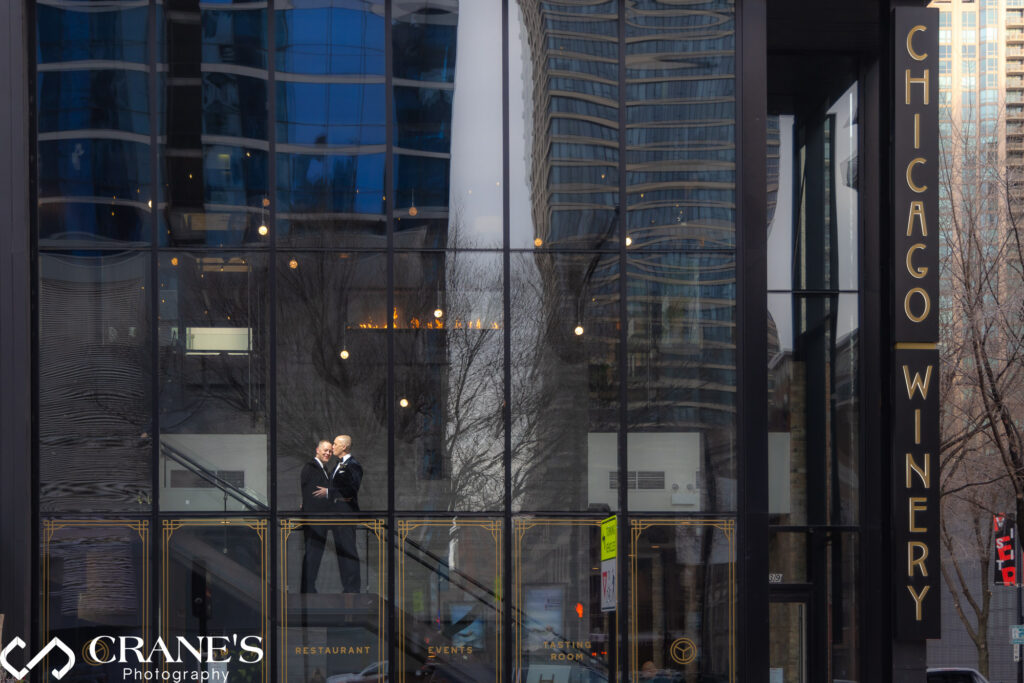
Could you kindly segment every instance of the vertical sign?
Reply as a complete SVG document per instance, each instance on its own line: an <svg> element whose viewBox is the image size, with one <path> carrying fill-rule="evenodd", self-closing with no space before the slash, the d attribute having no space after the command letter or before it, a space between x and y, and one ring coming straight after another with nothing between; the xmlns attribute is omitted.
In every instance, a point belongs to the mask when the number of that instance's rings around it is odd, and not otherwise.
<svg viewBox="0 0 1024 683"><path fill-rule="evenodd" d="M995 540L995 575L994 580L996 585L1005 586L1016 586L1015 527L1014 522L1002 514L995 514L993 518L993 528Z"/></svg>
<svg viewBox="0 0 1024 683"><path fill-rule="evenodd" d="M616 575L617 559L617 517L613 516L603 520L601 524L601 612L608 612L615 611L617 599L617 579Z"/></svg>
<svg viewBox="0 0 1024 683"><path fill-rule="evenodd" d="M938 492L939 399L938 310L939 283L938 238L938 9L902 7L894 9L893 82L893 258L893 346L892 481L893 498L892 535L894 615L896 637L902 641L940 637L939 501Z"/></svg>

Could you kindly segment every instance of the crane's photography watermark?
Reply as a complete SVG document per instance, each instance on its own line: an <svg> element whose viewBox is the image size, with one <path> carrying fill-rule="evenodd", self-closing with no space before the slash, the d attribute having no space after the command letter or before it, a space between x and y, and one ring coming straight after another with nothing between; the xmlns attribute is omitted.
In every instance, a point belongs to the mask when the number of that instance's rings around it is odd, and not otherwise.
<svg viewBox="0 0 1024 683"><path fill-rule="evenodd" d="M88 640L82 648L82 661L91 666L122 665L122 681L157 681L175 683L190 681L227 683L230 666L234 664L250 665L257 664L264 659L261 636L232 634L220 636L178 637L168 642L159 637L148 648L141 637L100 635ZM60 681L77 663L75 652L59 638L53 638L21 668L11 664L10 657L17 650L24 650L28 645L19 637L14 637L0 652L0 667L16 680L22 680L49 655L52 678ZM184 669L164 668L168 665L181 665Z"/></svg>

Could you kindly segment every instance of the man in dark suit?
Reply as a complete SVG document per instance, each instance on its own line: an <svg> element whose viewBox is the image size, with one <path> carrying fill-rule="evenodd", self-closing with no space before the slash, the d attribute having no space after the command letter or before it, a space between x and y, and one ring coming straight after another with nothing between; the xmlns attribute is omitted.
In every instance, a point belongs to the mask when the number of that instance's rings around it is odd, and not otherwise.
<svg viewBox="0 0 1024 683"><path fill-rule="evenodd" d="M330 495L334 511L341 513L354 513L359 511L358 494L363 475L362 465L351 454L351 437L347 435L340 435L335 438L333 445L333 454L340 460L333 473ZM360 593L360 562L356 545L356 525L346 525L335 528L335 543L339 566L339 571L345 592Z"/></svg>
<svg viewBox="0 0 1024 683"><path fill-rule="evenodd" d="M326 489L331 486L331 476L326 467L332 455L332 442L323 440L318 443L314 458L303 465L300 474L300 482L302 497L302 511L306 513L330 512L334 509ZM315 582L318 574L327 537L327 527L322 524L308 524L303 527L305 541L300 589L302 593L316 593Z"/></svg>

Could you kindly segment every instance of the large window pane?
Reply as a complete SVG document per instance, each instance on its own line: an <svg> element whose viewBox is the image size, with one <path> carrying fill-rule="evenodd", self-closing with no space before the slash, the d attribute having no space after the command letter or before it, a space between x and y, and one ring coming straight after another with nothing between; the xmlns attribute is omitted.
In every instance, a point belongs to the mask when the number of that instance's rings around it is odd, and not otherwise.
<svg viewBox="0 0 1024 683"><path fill-rule="evenodd" d="M383 84L384 65L384 3L371 0L355 3L348 0L324 0L318 2L290 3L288 9L276 11L276 64L279 73L327 75L335 74L378 75Z"/></svg>
<svg viewBox="0 0 1024 683"><path fill-rule="evenodd" d="M160 289L160 344L161 510L260 510L269 507L268 482L268 332L267 258L265 254L216 252L203 255L183 252L161 254L158 281Z"/></svg>
<svg viewBox="0 0 1024 683"><path fill-rule="evenodd" d="M39 2L36 11L36 24L38 40L37 58L39 63L48 63L93 60L146 63L148 55L147 36L149 9L146 5L104 2L51 2Z"/></svg>
<svg viewBox="0 0 1024 683"><path fill-rule="evenodd" d="M387 259L383 253L317 252L290 252L277 255L277 417L278 507L283 510L298 510L302 504L300 480L302 466L312 460L318 441L344 434L352 437L352 454L365 468L357 498L361 510L384 510L387 506L387 326ZM328 463L332 473L337 460Z"/></svg>
<svg viewBox="0 0 1024 683"><path fill-rule="evenodd" d="M276 12L277 58L276 88L278 243L304 247L385 247L384 201L385 129L387 118L385 110L384 42L385 34L383 3L330 0L316 3L296 3Z"/></svg>
<svg viewBox="0 0 1024 683"><path fill-rule="evenodd" d="M618 661L616 611L602 612L600 528L600 520L518 518L513 521L513 605L516 627L514 658L515 669L525 681L608 681L616 679L614 662Z"/></svg>
<svg viewBox="0 0 1024 683"><path fill-rule="evenodd" d="M140 511L148 509L151 503L152 417L150 306L150 255L144 252L78 254L40 253L39 260L39 335L38 339L39 403L40 505L42 512ZM72 454L80 466L68 466Z"/></svg>
<svg viewBox="0 0 1024 683"><path fill-rule="evenodd" d="M270 653L267 626L269 610L268 570L266 548L267 521L263 520L232 518L218 519L164 520L162 525L161 636L168 644L181 637L194 644L199 637L221 636L227 642L225 658L230 657L230 663L222 666L229 677L259 683L269 680L270 657L264 656L259 662L251 663L252 655L241 652L242 641ZM188 680L209 669L186 655L181 664L166 664L165 671L181 680Z"/></svg>
<svg viewBox="0 0 1024 683"><path fill-rule="evenodd" d="M642 249L729 247L735 245L736 169L735 125L735 3L721 0L682 4L660 0L639 0L627 6L627 172L628 194L627 234L633 246ZM669 59L666 55L686 54L687 59Z"/></svg>
<svg viewBox="0 0 1024 683"><path fill-rule="evenodd" d="M768 264L768 289L773 290L806 289L832 289L849 290L857 288L859 263L858 172L859 164L857 83L848 88L826 111L784 112L770 118L768 132L769 153Z"/></svg>
<svg viewBox="0 0 1024 683"><path fill-rule="evenodd" d="M387 680L377 676L387 673L386 581L385 520L359 517L304 517L284 520L281 526L282 577L280 639L281 645L280 680L284 683L302 683L322 676L327 678L366 671L364 681ZM353 570L359 574L352 585L345 586L342 577L353 579ZM343 563L354 558L358 567L354 570Z"/></svg>
<svg viewBox="0 0 1024 683"><path fill-rule="evenodd" d="M609 485L609 466L616 461L619 420L619 260L617 254L569 254L534 252L511 254L511 310L512 438L512 491L514 507L526 510L586 510L592 505L604 510L617 509L617 493Z"/></svg>
<svg viewBox="0 0 1024 683"><path fill-rule="evenodd" d="M504 499L503 340L502 271L501 254L492 252L450 252L395 255L395 321L396 499L401 510L500 510Z"/></svg>
<svg viewBox="0 0 1024 683"><path fill-rule="evenodd" d="M653 252L630 254L628 277L628 448L630 509L635 510L668 510L684 512L736 510L736 269L734 252Z"/></svg>
<svg viewBox="0 0 1024 683"><path fill-rule="evenodd" d="M633 520L631 538L630 666L634 680L660 676L665 680L735 680L736 617L735 554L735 521L724 520Z"/></svg>
<svg viewBox="0 0 1024 683"><path fill-rule="evenodd" d="M510 218L510 245L518 249L544 248L618 249L618 191L619 181L618 34L617 3L574 0L552 4L521 0L509 3L509 22Z"/></svg>
<svg viewBox="0 0 1024 683"><path fill-rule="evenodd" d="M424 520L398 521L399 613L400 662L398 680L471 681L481 683L501 681L503 634L501 599L501 521L486 519Z"/></svg>
<svg viewBox="0 0 1024 683"><path fill-rule="evenodd" d="M270 229L267 166L267 114L268 110L266 8L251 4L234 5L173 1L160 16L158 56L167 78L160 78L160 131L165 140L160 147L160 236L161 244L209 246L268 242Z"/></svg>
<svg viewBox="0 0 1024 683"><path fill-rule="evenodd" d="M769 506L774 524L856 524L858 517L859 465L859 369L857 296L853 294L827 295L770 294L768 298L769 328L768 352Z"/></svg>
<svg viewBox="0 0 1024 683"><path fill-rule="evenodd" d="M136 520L44 520L42 524L42 626L45 642L56 636L74 650L81 652L88 642L99 635L139 637L151 644L149 594L149 522ZM76 655L76 664L66 675L72 680L94 679L98 676L117 681L122 675L124 664L94 665ZM54 680L51 676L40 676L41 680Z"/></svg>

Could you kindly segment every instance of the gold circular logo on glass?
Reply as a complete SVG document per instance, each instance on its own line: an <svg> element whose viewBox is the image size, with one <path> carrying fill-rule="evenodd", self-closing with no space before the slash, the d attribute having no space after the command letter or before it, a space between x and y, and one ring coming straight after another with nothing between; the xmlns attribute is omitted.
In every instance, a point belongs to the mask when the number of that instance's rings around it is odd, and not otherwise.
<svg viewBox="0 0 1024 683"><path fill-rule="evenodd" d="M109 659L110 651L108 644L102 640L97 640L95 644L95 649L99 659L95 659L91 656L90 649L91 641L87 642L82 649L82 656L84 661L91 666L100 666Z"/></svg>
<svg viewBox="0 0 1024 683"><path fill-rule="evenodd" d="M690 638L678 638L670 645L670 657L677 663L683 665L688 664L694 661L697 655L697 646Z"/></svg>

